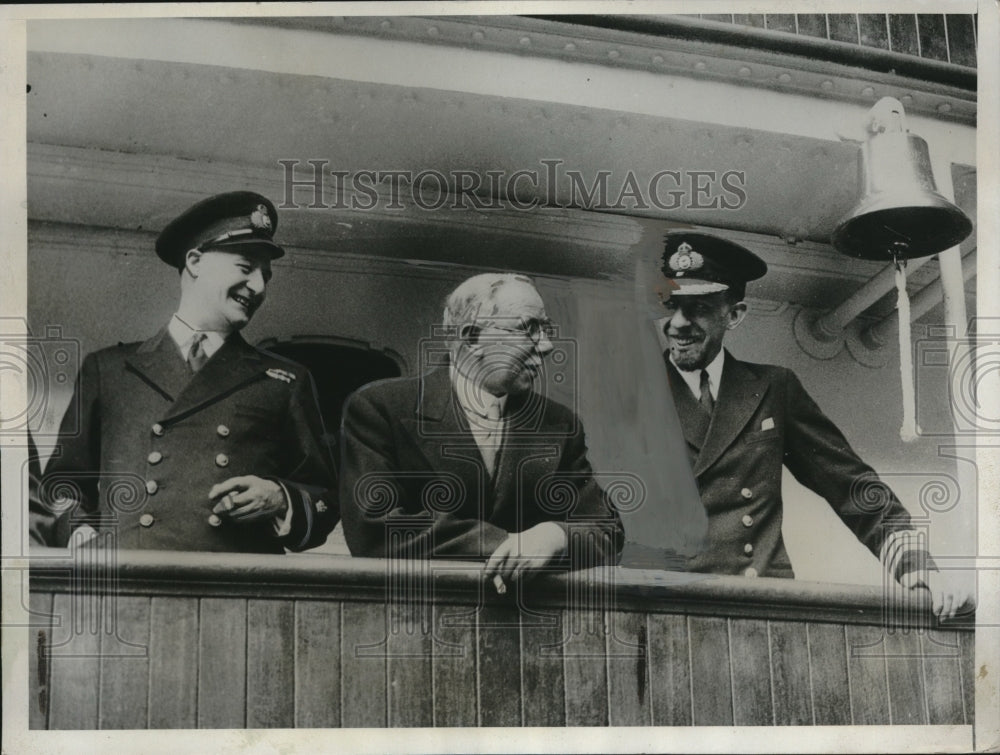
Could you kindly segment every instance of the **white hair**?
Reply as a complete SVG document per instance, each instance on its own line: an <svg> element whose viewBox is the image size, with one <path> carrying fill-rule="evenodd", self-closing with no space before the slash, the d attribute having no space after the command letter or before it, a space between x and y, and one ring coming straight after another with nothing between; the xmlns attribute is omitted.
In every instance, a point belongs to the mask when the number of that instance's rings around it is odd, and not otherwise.
<svg viewBox="0 0 1000 755"><path fill-rule="evenodd" d="M500 289L515 282L533 286L532 280L524 275L509 273L484 273L470 278L461 283L446 299L443 317L443 322L451 339L458 339L463 326L473 324L481 320L487 320L497 315L499 305L497 295Z"/></svg>

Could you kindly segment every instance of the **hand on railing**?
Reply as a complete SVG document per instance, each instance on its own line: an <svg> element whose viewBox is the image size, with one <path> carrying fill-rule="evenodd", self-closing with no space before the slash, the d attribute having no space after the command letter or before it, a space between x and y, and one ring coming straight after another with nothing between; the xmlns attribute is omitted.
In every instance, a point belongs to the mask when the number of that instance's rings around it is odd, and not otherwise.
<svg viewBox="0 0 1000 755"><path fill-rule="evenodd" d="M532 575L566 553L567 537L565 530L555 522L544 522L519 533L511 533L492 554L486 563L484 575L493 580L499 594L506 591L502 586L504 580L515 580ZM497 576L502 581L496 582Z"/></svg>
<svg viewBox="0 0 1000 755"><path fill-rule="evenodd" d="M914 572L901 576L900 581L903 586L910 589L925 588L931 593L933 614L941 620L953 619L958 615L970 614L975 610L976 604L974 591L967 574L952 570L939 571L934 568L923 573Z"/></svg>

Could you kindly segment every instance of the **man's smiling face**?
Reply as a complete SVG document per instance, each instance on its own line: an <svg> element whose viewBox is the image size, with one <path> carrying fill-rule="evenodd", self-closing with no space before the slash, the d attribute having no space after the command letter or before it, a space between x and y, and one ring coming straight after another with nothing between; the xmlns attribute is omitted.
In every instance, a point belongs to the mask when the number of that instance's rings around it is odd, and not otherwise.
<svg viewBox="0 0 1000 755"><path fill-rule="evenodd" d="M194 277L191 287L192 303L198 311L199 329L229 332L241 329L247 325L264 300L267 284L271 277L270 259L268 255L249 248L238 252L208 250L199 254L196 258L189 257L189 269Z"/></svg>
<svg viewBox="0 0 1000 755"><path fill-rule="evenodd" d="M746 311L746 304L731 301L726 292L701 295L673 296L663 304L669 318L663 328L671 359L678 368L687 371L700 370L708 366L720 352L726 331L735 328L742 320Z"/></svg>

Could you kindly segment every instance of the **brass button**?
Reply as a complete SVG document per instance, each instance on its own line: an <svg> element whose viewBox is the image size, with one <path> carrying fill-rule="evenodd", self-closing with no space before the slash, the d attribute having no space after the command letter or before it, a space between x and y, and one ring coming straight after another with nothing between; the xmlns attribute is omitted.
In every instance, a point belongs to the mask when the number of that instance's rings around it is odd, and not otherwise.
<svg viewBox="0 0 1000 755"><path fill-rule="evenodd" d="M741 520L744 527L750 528L753 524L753 520L752 516L748 515L744 515Z"/></svg>
<svg viewBox="0 0 1000 755"><path fill-rule="evenodd" d="M216 465L220 467L224 467L228 466L229 462L229 458L225 453L221 453L216 456L215 461Z"/></svg>
<svg viewBox="0 0 1000 755"><path fill-rule="evenodd" d="M155 423L151 428L154 435L159 436L164 436L164 427L159 423Z"/></svg>
<svg viewBox="0 0 1000 755"><path fill-rule="evenodd" d="M159 488L157 481L153 480L146 481L145 488L149 495L155 495Z"/></svg>
<svg viewBox="0 0 1000 755"><path fill-rule="evenodd" d="M752 554L754 549L752 544L747 542L744 546L744 553L748 555Z"/></svg>
<svg viewBox="0 0 1000 755"><path fill-rule="evenodd" d="M758 571L753 567L749 567L743 572L745 576L749 578L754 578L758 576Z"/></svg>
<svg viewBox="0 0 1000 755"><path fill-rule="evenodd" d="M154 522L154 518L152 514L146 513L140 516L139 521L140 525L144 527L148 528L152 526Z"/></svg>
<svg viewBox="0 0 1000 755"><path fill-rule="evenodd" d="M162 453L157 451L153 451L148 455L147 459L148 463L154 465L159 463L162 459Z"/></svg>
<svg viewBox="0 0 1000 755"><path fill-rule="evenodd" d="M744 487L741 491L741 496L746 499L751 499L753 496L753 492L751 489Z"/></svg>
<svg viewBox="0 0 1000 755"><path fill-rule="evenodd" d="M216 432L217 432L218 436L222 437L226 437L230 434L230 430L227 426L220 424L217 428Z"/></svg>

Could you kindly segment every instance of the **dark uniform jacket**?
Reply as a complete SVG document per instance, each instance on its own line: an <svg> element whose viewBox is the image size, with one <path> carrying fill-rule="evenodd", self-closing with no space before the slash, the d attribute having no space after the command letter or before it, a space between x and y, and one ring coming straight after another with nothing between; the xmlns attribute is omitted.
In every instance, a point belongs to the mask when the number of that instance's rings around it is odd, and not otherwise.
<svg viewBox="0 0 1000 755"><path fill-rule="evenodd" d="M346 402L342 428L341 509L346 539L352 554L359 556L442 557L486 559L510 533L523 531L544 521L555 521L565 528L569 536L569 557L576 566L615 561L624 539L619 516L594 479L587 458L583 427L570 410L533 392L521 397L509 397L505 411L506 427L493 480L487 472L464 413L454 395L448 369L440 369L421 377L388 380L363 387Z"/></svg>
<svg viewBox="0 0 1000 755"><path fill-rule="evenodd" d="M710 519L706 550L691 560L688 567L694 571L793 578L793 570L782 540L782 465L786 466L799 482L827 500L842 520L877 557L888 533L910 527L910 517L900 502L856 454L838 428L826 417L788 368L737 361L727 351L714 410L710 420L672 364L666 359L672 394L683 429L701 498ZM918 568L927 554L912 552L899 560L895 577Z"/></svg>
<svg viewBox="0 0 1000 755"><path fill-rule="evenodd" d="M59 442L46 469L31 520L32 538L57 547L65 545L71 528L85 522L112 536L120 548L283 553L285 546L296 551L322 543L337 521L335 481L329 452L322 445L322 425L310 375L303 367L250 346L234 332L194 376L165 328L148 341L116 346L88 355L83 362L74 395L62 423ZM215 502L207 498L212 485L241 474L269 478L283 484L293 511L291 533L279 540L272 519L246 526L228 522L213 528L207 521ZM57 516L75 502L75 511Z"/></svg>

